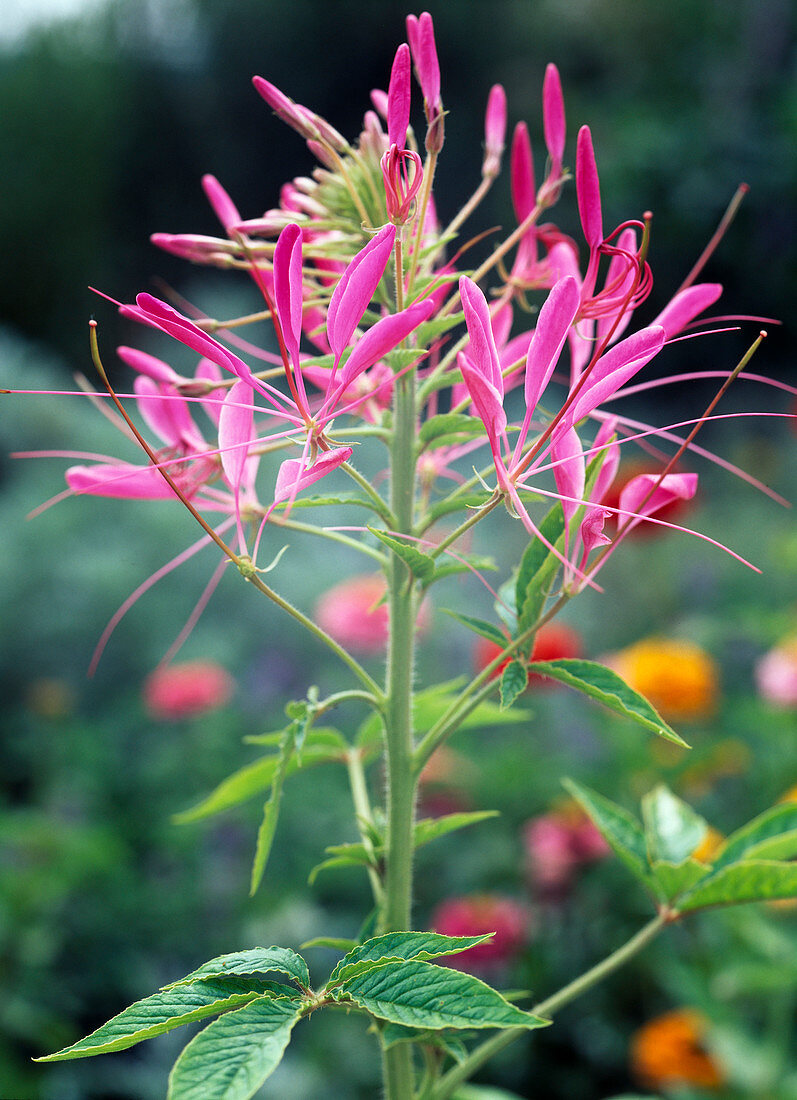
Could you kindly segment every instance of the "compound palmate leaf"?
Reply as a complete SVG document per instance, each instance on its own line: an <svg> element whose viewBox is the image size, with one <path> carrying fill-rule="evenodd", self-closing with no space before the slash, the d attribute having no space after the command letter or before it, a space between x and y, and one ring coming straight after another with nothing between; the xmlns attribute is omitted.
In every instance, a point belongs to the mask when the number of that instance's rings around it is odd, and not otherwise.
<svg viewBox="0 0 797 1100"><path fill-rule="evenodd" d="M227 1014L204 1029L186 1046L173 1068L169 1081L168 1100L249 1100L280 1062L294 1026L300 1017L302 1009L300 1001L286 998L261 997L242 1008Z"/></svg>
<svg viewBox="0 0 797 1100"><path fill-rule="evenodd" d="M85 1038L55 1053L35 1060L45 1062L81 1058L126 1049L142 1041L165 1033L183 1025L242 1006L259 996L259 990L251 988L255 983L241 979L230 979L223 982L210 981L193 983L162 991L134 1003Z"/></svg>
<svg viewBox="0 0 797 1100"><path fill-rule="evenodd" d="M497 991L471 975L417 959L409 961L388 961L356 974L343 982L341 987L342 1001L348 999L380 1019L399 1024L435 1030L445 1028L496 1028L521 1027L530 1029L546 1026L549 1021L519 1009L510 1003Z"/></svg>

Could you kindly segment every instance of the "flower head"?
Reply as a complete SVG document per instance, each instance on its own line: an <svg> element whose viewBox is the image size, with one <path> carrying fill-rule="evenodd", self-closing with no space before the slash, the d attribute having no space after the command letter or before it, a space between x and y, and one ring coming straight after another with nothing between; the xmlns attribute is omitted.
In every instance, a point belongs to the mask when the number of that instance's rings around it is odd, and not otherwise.
<svg viewBox="0 0 797 1100"><path fill-rule="evenodd" d="M452 898L440 904L434 911L431 922L433 930L448 936L475 936L493 932L492 939L463 952L447 956L442 960L446 966L462 970L479 970L506 963L516 955L527 938L530 927L530 918L526 909L511 898L490 894L483 894Z"/></svg>
<svg viewBox="0 0 797 1100"><path fill-rule="evenodd" d="M641 1027L633 1037L630 1052L631 1069L636 1079L645 1087L653 1089L668 1089L684 1085L713 1090L720 1088L726 1078L720 1064L705 1047L704 1042L708 1029L708 1020L696 1010L688 1008L674 1010L658 1016Z"/></svg>
<svg viewBox="0 0 797 1100"><path fill-rule="evenodd" d="M145 707L150 716L157 720L176 721L197 716L220 708L228 702L232 694L234 685L231 677L220 665L211 661L197 660L159 667L146 678L142 692Z"/></svg>
<svg viewBox="0 0 797 1100"><path fill-rule="evenodd" d="M694 721L709 717L715 710L719 693L719 676L717 666L708 653L689 641L652 637L640 641L625 649L610 655L605 661L634 688L647 698L666 720L675 721L679 720Z"/></svg>

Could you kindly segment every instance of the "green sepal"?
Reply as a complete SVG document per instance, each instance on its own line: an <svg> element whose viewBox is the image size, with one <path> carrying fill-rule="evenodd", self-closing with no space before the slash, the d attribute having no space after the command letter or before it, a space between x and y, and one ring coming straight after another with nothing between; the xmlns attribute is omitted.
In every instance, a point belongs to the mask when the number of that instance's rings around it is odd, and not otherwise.
<svg viewBox="0 0 797 1100"><path fill-rule="evenodd" d="M601 703L611 710L632 720L647 730L683 747L689 747L685 741L669 726L646 699L632 688L614 671L598 663L576 658L562 658L550 661L532 661L529 666L529 672L549 677L570 687Z"/></svg>
<svg viewBox="0 0 797 1100"><path fill-rule="evenodd" d="M528 670L526 664L517 660L513 660L504 668L500 681L500 701L501 709L508 709L525 690L528 684Z"/></svg>
<svg viewBox="0 0 797 1100"><path fill-rule="evenodd" d="M341 984L338 1000L344 1003L346 998L378 1018L394 1023L434 1030L446 1028L469 1029L522 1027L529 1029L547 1026L550 1022L520 1009L506 1001L498 991L471 975L417 959L381 962L364 972L354 974Z"/></svg>
<svg viewBox="0 0 797 1100"><path fill-rule="evenodd" d="M249 1100L278 1065L290 1040L291 1032L303 1012L301 1002L282 998L259 998L242 1008L227 1014L204 1029L184 1048L170 1074L167 1100Z"/></svg>
<svg viewBox="0 0 797 1100"><path fill-rule="evenodd" d="M473 937L451 937L433 932L392 932L368 939L348 953L334 968L327 985L337 984L347 977L364 969L388 960L395 961L416 959L426 961L463 951L482 943L491 938L492 933Z"/></svg>

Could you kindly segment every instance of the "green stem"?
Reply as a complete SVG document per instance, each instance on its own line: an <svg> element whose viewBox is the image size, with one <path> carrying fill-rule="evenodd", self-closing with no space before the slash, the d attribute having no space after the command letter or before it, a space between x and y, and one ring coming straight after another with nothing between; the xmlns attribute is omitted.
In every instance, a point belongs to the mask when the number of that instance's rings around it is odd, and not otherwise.
<svg viewBox="0 0 797 1100"><path fill-rule="evenodd" d="M370 834L365 826L373 821L371 808L363 765L361 750L352 747L347 754L346 760L353 803L357 817L358 829L362 843L373 862L368 867L368 874L375 904L380 907L383 902L383 890L381 881L375 865L376 857Z"/></svg>
<svg viewBox="0 0 797 1100"><path fill-rule="evenodd" d="M534 1015L551 1017L562 1007L582 994L616 970L645 947L673 919L671 911L663 910L620 948L552 996L533 1007L531 1011ZM445 1074L432 1094L434 1100L448 1100L459 1086L468 1079L491 1058L529 1031L524 1028L511 1028L496 1035L478 1045L464 1061Z"/></svg>
<svg viewBox="0 0 797 1100"><path fill-rule="evenodd" d="M271 521L274 526L328 539L346 546L368 556L383 566L385 562L385 556L377 550L340 532L299 522L294 520L275 519L273 514Z"/></svg>
<svg viewBox="0 0 797 1100"><path fill-rule="evenodd" d="M385 897L380 928L382 932L409 930L411 926L412 877L415 780L413 769L412 686L415 619L415 596L410 571L397 555L391 555L388 570L390 626L387 660L386 693L387 820L386 835ZM411 370L397 380L394 393L394 430L391 448L391 507L397 520L397 532L410 534L413 528L415 485L415 375ZM412 1044L400 1043L383 1053L384 1080L387 1100L410 1100L413 1095Z"/></svg>

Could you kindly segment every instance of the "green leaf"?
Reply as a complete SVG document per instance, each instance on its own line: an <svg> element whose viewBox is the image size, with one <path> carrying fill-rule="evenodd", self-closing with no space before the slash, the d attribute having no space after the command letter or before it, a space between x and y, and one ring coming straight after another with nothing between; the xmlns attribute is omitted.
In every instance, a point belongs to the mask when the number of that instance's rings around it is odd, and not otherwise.
<svg viewBox="0 0 797 1100"><path fill-rule="evenodd" d="M308 885L312 886L316 880L319 874L325 871L355 867L361 867L371 865L372 861L354 856L348 856L344 855L340 856L331 857L322 861L311 869L308 878Z"/></svg>
<svg viewBox="0 0 797 1100"><path fill-rule="evenodd" d="M517 1008L504 999L500 993L471 975L417 959L407 961L388 961L377 965L363 973L355 974L343 983L341 990L352 1001L376 1017L390 1022L435 1030L443 1028L493 1028L524 1027L530 1029L546 1026L549 1022Z"/></svg>
<svg viewBox="0 0 797 1100"><path fill-rule="evenodd" d="M44 1062L81 1058L126 1049L142 1041L168 1032L178 1027L246 1004L259 996L259 991L251 989L251 983L235 979L222 983L210 981L190 984L162 991L134 1003L83 1039L55 1053L34 1060Z"/></svg>
<svg viewBox="0 0 797 1100"><path fill-rule="evenodd" d="M451 937L432 932L393 932L372 938L357 946L338 963L331 974L328 985L340 981L364 963L374 964L388 960L392 961L418 959L425 961L466 950L490 938L491 934L472 937Z"/></svg>
<svg viewBox="0 0 797 1100"><path fill-rule="evenodd" d="M459 613L442 607L442 611L464 625L470 630L504 648L508 644L508 639L502 630L490 622L477 618Z"/></svg>
<svg viewBox="0 0 797 1100"><path fill-rule="evenodd" d="M293 501L291 506L292 510L298 508L308 508L332 506L356 506L374 510L374 501L370 499L361 497L355 494L340 494L336 496L322 496L300 497ZM280 504L276 510L280 511Z"/></svg>
<svg viewBox="0 0 797 1100"><path fill-rule="evenodd" d="M205 798L194 806L173 816L173 822L184 824L204 819L243 803L271 788L280 760L280 755L274 754L259 759L241 769L223 781ZM290 776L302 768L341 759L341 746L346 746L339 734L327 731L335 736L324 738L324 730L312 730L304 747L301 763L293 757L286 767L286 775ZM268 744L272 743L273 734L266 734ZM286 735L284 729L280 734L280 740ZM250 740L254 743L258 738L254 736ZM319 735L317 742L314 735Z"/></svg>
<svg viewBox="0 0 797 1100"><path fill-rule="evenodd" d="M497 571L497 566L493 558L480 555L461 555L461 560L451 560L437 564L432 581L436 582L449 576L456 575L466 572L479 571Z"/></svg>
<svg viewBox="0 0 797 1100"><path fill-rule="evenodd" d="M519 1095L502 1089L491 1086L472 1085L468 1084L459 1087L450 1100L523 1100Z"/></svg>
<svg viewBox="0 0 797 1100"><path fill-rule="evenodd" d="M271 793L264 806L263 818L258 833L250 884L250 897L255 894L261 882L265 871L277 824L283 787L288 765L294 755L298 735L302 731L303 723L295 720L286 730L280 749L277 768L272 782Z"/></svg>
<svg viewBox="0 0 797 1100"><path fill-rule="evenodd" d="M550 677L575 689L606 706L611 710L633 720L644 728L661 736L683 747L690 747L661 717L647 700L632 688L614 671L595 662L573 658L562 658L551 661L533 661L529 667L530 672Z"/></svg>
<svg viewBox="0 0 797 1100"><path fill-rule="evenodd" d="M306 962L291 949L277 946L254 948L217 957L207 962L185 977L164 987L164 989L174 989L199 980L214 979L236 975L250 975L277 972L282 973L297 981L306 989L311 984Z"/></svg>
<svg viewBox="0 0 797 1100"><path fill-rule="evenodd" d="M645 886L650 885L650 873L645 835L637 819L625 809L594 791L581 785L570 779L563 779L563 785L582 807L616 854Z"/></svg>
<svg viewBox="0 0 797 1100"><path fill-rule="evenodd" d="M767 859L789 859L797 856L797 803L785 802L766 811L729 836L712 861L714 871L739 860L753 857Z"/></svg>
<svg viewBox="0 0 797 1100"><path fill-rule="evenodd" d="M479 418L460 413L446 413L431 417L422 424L418 434L418 438L421 450L433 444L436 447L459 441L462 436L472 436L484 434L484 426Z"/></svg>
<svg viewBox="0 0 797 1100"><path fill-rule="evenodd" d="M338 731L332 727L312 727L307 733L305 743L305 754L309 750L314 750L318 760L311 758L310 763L323 762L327 759L338 759L346 752L349 746L344 736ZM247 735L243 739L245 743L278 746L284 735L284 729L278 731L264 734Z"/></svg>
<svg viewBox="0 0 797 1100"><path fill-rule="evenodd" d="M458 1063L462 1063L467 1055L467 1048L460 1040L442 1031L433 1031L387 1023L382 1026L380 1036L382 1047L386 1050L402 1042L408 1042L432 1045L438 1048Z"/></svg>
<svg viewBox="0 0 797 1100"><path fill-rule="evenodd" d="M494 817L499 816L499 811L489 810L485 811L461 812L444 815L440 817L420 820L414 825L414 845L416 849L444 835Z"/></svg>
<svg viewBox="0 0 797 1100"><path fill-rule="evenodd" d="M688 859L682 862L677 863L659 860L652 863L652 873L666 901L671 902L693 886L701 879L706 877L711 872L706 864L694 859Z"/></svg>
<svg viewBox="0 0 797 1100"><path fill-rule="evenodd" d="M420 325L417 330L419 346L427 346L441 335L460 324L464 323L464 315L461 311L445 317L435 318ZM440 281L436 273L434 282Z"/></svg>
<svg viewBox="0 0 797 1100"><path fill-rule="evenodd" d="M368 530L387 546L405 563L416 578L423 582L429 581L435 573L435 562L433 558L419 550L414 546L401 539L369 526Z"/></svg>
<svg viewBox="0 0 797 1100"><path fill-rule="evenodd" d="M292 1029L300 1017L301 1006L299 1002L281 998L259 998L243 1008L227 1014L204 1029L186 1046L174 1066L169 1079L168 1100L249 1100L278 1065L289 1042Z"/></svg>
<svg viewBox="0 0 797 1100"><path fill-rule="evenodd" d="M662 784L658 786L642 799L642 811L650 861L658 860L678 864L689 858L705 837L709 830L708 822Z"/></svg>
<svg viewBox="0 0 797 1100"><path fill-rule="evenodd" d="M357 946L356 941L350 939L329 937L317 937L302 944L300 948L302 950L315 947L327 948L343 952L347 952Z"/></svg>
<svg viewBox="0 0 797 1100"><path fill-rule="evenodd" d="M797 863L750 859L724 867L718 872L713 872L699 883L680 900L678 908L682 913L711 906L732 904L797 897Z"/></svg>
<svg viewBox="0 0 797 1100"><path fill-rule="evenodd" d="M513 659L504 669L500 681L500 691L501 709L510 708L514 702L525 690L528 684L528 671L525 663Z"/></svg>
<svg viewBox="0 0 797 1100"><path fill-rule="evenodd" d="M415 348L397 348L385 355L385 359L393 371L397 373L406 367L411 366L420 360L423 354L423 350L420 346Z"/></svg>
<svg viewBox="0 0 797 1100"><path fill-rule="evenodd" d="M478 492L447 497L431 508L426 517L426 522L430 525L438 519L453 512L476 509L482 506L494 495L487 491Z"/></svg>
<svg viewBox="0 0 797 1100"><path fill-rule="evenodd" d="M515 604L518 616L518 634L534 625L543 608L551 585L560 565L560 560L539 538L535 538L527 547L521 560L515 587ZM556 503L538 525L538 529L550 545L561 552L564 545L564 516L561 503Z"/></svg>

